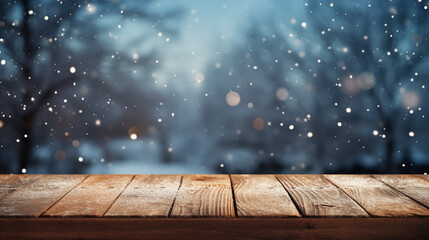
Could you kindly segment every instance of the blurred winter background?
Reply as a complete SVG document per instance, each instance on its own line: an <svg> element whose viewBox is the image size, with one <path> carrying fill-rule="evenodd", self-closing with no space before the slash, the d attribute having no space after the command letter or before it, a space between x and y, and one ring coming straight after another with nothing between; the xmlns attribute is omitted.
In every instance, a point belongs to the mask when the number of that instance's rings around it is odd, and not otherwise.
<svg viewBox="0 0 429 240"><path fill-rule="evenodd" d="M429 76L429 0L279 1L238 0L234 1L168 1L108 0L104 1L30 0L3 0L0 4L0 173L362 173L426 173L429 169L429 124L427 120L429 99L427 92Z"/></svg>

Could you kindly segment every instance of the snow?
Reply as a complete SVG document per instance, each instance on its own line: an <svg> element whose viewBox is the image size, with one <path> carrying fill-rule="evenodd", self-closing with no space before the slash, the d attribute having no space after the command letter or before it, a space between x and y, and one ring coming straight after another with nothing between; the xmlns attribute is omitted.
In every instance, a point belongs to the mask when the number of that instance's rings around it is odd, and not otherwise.
<svg viewBox="0 0 429 240"><path fill-rule="evenodd" d="M317 1L295 2L265 2L241 0L228 3L189 1L155 1L142 4L135 0L125 0L120 2L100 2L77 4L64 1L43 2L26 8L20 1L11 2L0 9L0 27L4 33L0 39L0 164L2 172L41 173L49 172L138 173L320 172L386 171L392 165L396 172L414 171L419 174L429 166L428 138L429 130L426 120L428 100L426 82L428 75L428 26L427 2L419 0L406 6L400 1L379 1L369 3L363 0L321 3ZM19 164L21 152L29 151L33 162L24 168ZM24 149L30 142L33 149Z"/></svg>
<svg viewBox="0 0 429 240"><path fill-rule="evenodd" d="M234 107L238 105L240 103L241 99L240 95L237 92L233 91L229 91L231 92L227 93L226 98L225 96L226 101L229 106Z"/></svg>
<svg viewBox="0 0 429 240"><path fill-rule="evenodd" d="M131 160L125 161L119 163L115 163L110 166L108 165L97 166L95 165L87 170L87 174L209 174L213 172L210 169L197 167L194 165L186 165L181 163L167 164L148 162L143 162L139 159L135 160Z"/></svg>

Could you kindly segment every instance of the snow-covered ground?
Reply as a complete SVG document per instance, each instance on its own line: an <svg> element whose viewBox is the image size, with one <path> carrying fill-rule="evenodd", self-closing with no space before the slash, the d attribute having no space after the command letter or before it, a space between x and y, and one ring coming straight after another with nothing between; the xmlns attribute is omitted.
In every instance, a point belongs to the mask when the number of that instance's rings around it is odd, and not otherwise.
<svg viewBox="0 0 429 240"><path fill-rule="evenodd" d="M88 170L88 174L205 174L212 173L209 169L190 165L181 163L163 164L156 162L129 161L128 161L124 161L120 162L114 163L110 166L105 164L103 165L92 165Z"/></svg>
<svg viewBox="0 0 429 240"><path fill-rule="evenodd" d="M148 138L144 138L133 141L125 138L110 141L106 146L107 149L114 152L107 155L114 155L113 159L106 158L104 162L96 161L91 164L86 171L90 174L184 174L213 173L209 166L205 167L199 162L187 161L183 161L171 163L165 163L160 160L160 151L158 143L156 139Z"/></svg>

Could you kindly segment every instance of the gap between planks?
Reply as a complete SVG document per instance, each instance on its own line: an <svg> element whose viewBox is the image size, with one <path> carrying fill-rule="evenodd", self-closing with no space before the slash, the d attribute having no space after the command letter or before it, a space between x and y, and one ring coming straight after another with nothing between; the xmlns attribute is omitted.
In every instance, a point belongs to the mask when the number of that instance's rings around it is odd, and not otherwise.
<svg viewBox="0 0 429 240"><path fill-rule="evenodd" d="M393 180L392 175L372 175L372 177L385 184L391 188L403 194L417 203L429 209L429 182L424 179L411 175L402 175L394 176L395 178Z"/></svg>
<svg viewBox="0 0 429 240"><path fill-rule="evenodd" d="M364 210L347 195L320 175L279 175L278 180L282 183L284 187L295 201L296 206L300 209L303 216L308 217L369 217Z"/></svg>
<svg viewBox="0 0 429 240"><path fill-rule="evenodd" d="M137 175L133 175L131 179L125 187L121 192L112 203L103 214L103 218L106 214L111 208L114 204L127 188L135 178L136 176Z"/></svg>
<svg viewBox="0 0 429 240"><path fill-rule="evenodd" d="M170 216L173 217L226 217L228 218L235 217L234 211L234 205L232 199L232 191L229 177L225 174L218 174L208 175L202 174L204 175L184 175L182 184L179 190Z"/></svg>
<svg viewBox="0 0 429 240"><path fill-rule="evenodd" d="M173 207L175 203L177 196L178 193L182 185L183 179L183 175L181 175L181 177L179 185L174 197L174 198L167 216L169 218L171 215L171 213L173 209Z"/></svg>
<svg viewBox="0 0 429 240"><path fill-rule="evenodd" d="M291 195L291 193L287 190L285 186L282 182L282 181L279 180L278 175L275 175L275 177L277 180L282 186L285 191L288 195L298 212L299 213L299 217L305 216L304 215L302 211L298 206L298 205L296 201Z"/></svg>
<svg viewBox="0 0 429 240"><path fill-rule="evenodd" d="M113 202L129 183L134 176L132 175L91 175L65 196L43 215L45 217L81 217L85 216L92 217L103 217L107 209L111 206Z"/></svg>
<svg viewBox="0 0 429 240"><path fill-rule="evenodd" d="M39 217L43 215L49 210L57 203L61 200L70 192L78 186L83 182L90 176L88 175L86 176L82 179L82 181L77 184L72 188L68 191L62 196L51 204L45 211L38 216Z"/></svg>
<svg viewBox="0 0 429 240"><path fill-rule="evenodd" d="M4 188L5 190L1 192L0 193L0 201L4 198L16 191L25 187L39 180L42 176L38 175L30 174L26 175L0 175L0 184L2 184L1 188L0 186L0 191Z"/></svg>
<svg viewBox="0 0 429 240"><path fill-rule="evenodd" d="M113 203L110 209L104 216L109 217L168 217L168 215L181 182L181 175L137 175L126 188L116 202Z"/></svg>
<svg viewBox="0 0 429 240"><path fill-rule="evenodd" d="M326 175L322 175L322 179L323 178L342 192L350 198L354 202L364 210L368 215L368 216L373 217L375 217L365 208L357 201L341 188L329 179L324 176Z"/></svg>
<svg viewBox="0 0 429 240"><path fill-rule="evenodd" d="M423 205L415 201L400 191L392 187L370 175L324 175L325 178L342 190L351 198L353 199L373 217L404 217L429 216L429 209ZM396 176L400 177L401 175Z"/></svg>
<svg viewBox="0 0 429 240"><path fill-rule="evenodd" d="M228 174L231 187L232 194L232 198L233 202L234 210L235 217L238 217L237 206L237 204L235 194L234 188L231 177L231 174Z"/></svg>
<svg viewBox="0 0 429 240"><path fill-rule="evenodd" d="M39 216L60 199L71 189L77 186L82 180L86 178L86 175L41 175L39 180L35 181L24 187L7 195L7 196L0 201L0 215L4 217L37 217Z"/></svg>
<svg viewBox="0 0 429 240"><path fill-rule="evenodd" d="M231 175L232 186L234 187L235 198L236 202L237 216L240 217L299 217L300 214L287 192L282 185L274 175L264 175Z"/></svg>

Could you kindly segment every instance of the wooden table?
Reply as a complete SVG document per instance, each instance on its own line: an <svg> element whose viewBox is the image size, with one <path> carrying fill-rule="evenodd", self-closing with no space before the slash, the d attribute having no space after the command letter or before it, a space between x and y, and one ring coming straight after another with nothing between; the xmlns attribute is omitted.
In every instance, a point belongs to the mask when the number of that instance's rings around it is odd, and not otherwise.
<svg viewBox="0 0 429 240"><path fill-rule="evenodd" d="M182 175L0 175L0 239L72 239L81 238L96 239L100 238L111 239L172 239L184 238L213 239L262 239L266 238L283 239L318 239L322 238L345 239L403 238L412 239L429 239L429 176L425 175Z"/></svg>

